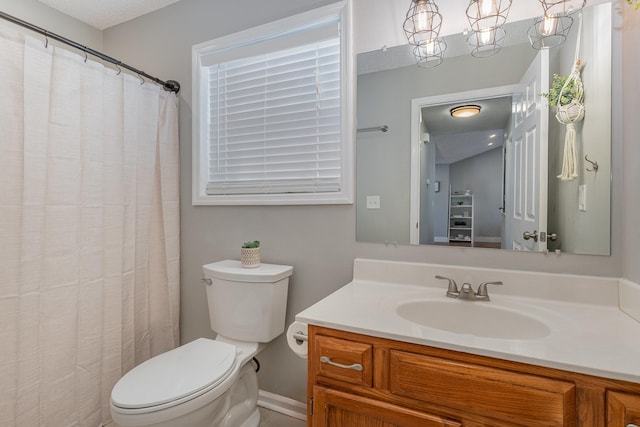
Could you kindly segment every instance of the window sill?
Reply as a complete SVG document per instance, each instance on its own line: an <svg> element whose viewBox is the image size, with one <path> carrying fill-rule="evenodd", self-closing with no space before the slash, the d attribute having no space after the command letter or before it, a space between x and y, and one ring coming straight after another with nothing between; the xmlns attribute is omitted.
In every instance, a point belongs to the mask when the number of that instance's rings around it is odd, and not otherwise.
<svg viewBox="0 0 640 427"><path fill-rule="evenodd" d="M224 205L228 206L259 205L334 205L353 204L353 199L350 194L343 193L337 193L315 194L311 193L305 194L275 194L253 195L219 195L215 196L211 195L193 194L192 201L192 205L197 206L205 206Z"/></svg>

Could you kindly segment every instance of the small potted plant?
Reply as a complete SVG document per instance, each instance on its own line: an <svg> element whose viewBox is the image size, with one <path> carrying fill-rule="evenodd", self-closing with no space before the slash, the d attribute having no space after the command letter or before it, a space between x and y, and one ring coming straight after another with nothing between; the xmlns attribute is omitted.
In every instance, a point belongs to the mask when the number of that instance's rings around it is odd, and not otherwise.
<svg viewBox="0 0 640 427"><path fill-rule="evenodd" d="M582 88L578 86L578 82L572 79L567 82L568 76L561 76L555 73L551 87L548 93L544 93L541 95L548 99L549 106L564 106L570 104L575 99L580 99L582 96Z"/></svg>
<svg viewBox="0 0 640 427"><path fill-rule="evenodd" d="M241 250L241 264L243 268L256 268L260 266L260 242L255 239L254 241L246 242L242 245Z"/></svg>

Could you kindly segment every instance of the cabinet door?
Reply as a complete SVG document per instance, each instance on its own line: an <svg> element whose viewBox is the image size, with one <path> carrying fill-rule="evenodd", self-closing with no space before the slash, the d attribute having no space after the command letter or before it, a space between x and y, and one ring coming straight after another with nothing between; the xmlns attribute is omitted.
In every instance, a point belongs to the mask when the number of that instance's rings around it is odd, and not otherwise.
<svg viewBox="0 0 640 427"><path fill-rule="evenodd" d="M640 395L639 395L608 391L607 394L607 427L627 427L636 426L640 427Z"/></svg>
<svg viewBox="0 0 640 427"><path fill-rule="evenodd" d="M359 396L318 386L313 386L313 398L314 396L312 423L312 427L455 427L459 427L463 424L436 416Z"/></svg>

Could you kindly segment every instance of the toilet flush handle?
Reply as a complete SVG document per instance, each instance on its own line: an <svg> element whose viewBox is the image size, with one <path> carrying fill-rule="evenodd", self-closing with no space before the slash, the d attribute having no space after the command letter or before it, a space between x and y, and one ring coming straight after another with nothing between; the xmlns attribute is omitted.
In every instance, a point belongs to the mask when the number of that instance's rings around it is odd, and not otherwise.
<svg viewBox="0 0 640 427"><path fill-rule="evenodd" d="M207 284L205 285L211 286L212 284L212 280L209 278L204 278L200 280L205 283Z"/></svg>

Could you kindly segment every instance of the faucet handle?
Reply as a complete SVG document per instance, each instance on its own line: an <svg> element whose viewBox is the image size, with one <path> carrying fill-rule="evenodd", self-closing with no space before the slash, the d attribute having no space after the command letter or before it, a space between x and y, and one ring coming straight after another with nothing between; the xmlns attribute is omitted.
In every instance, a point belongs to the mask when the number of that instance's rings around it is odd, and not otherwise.
<svg viewBox="0 0 640 427"><path fill-rule="evenodd" d="M448 280L448 285L447 296L450 297L454 298L458 297L460 293L457 287L456 283L453 279L437 275L434 278L444 280Z"/></svg>
<svg viewBox="0 0 640 427"><path fill-rule="evenodd" d="M480 297L483 299L489 300L489 297L487 289L487 285L503 285L503 282L499 281L492 281L488 282L484 282L480 284L476 293L476 297Z"/></svg>

